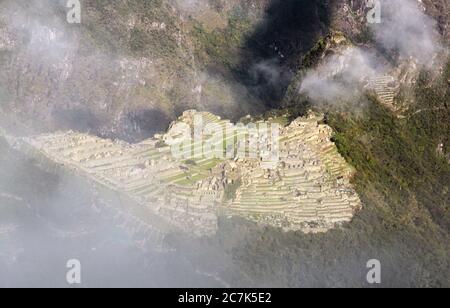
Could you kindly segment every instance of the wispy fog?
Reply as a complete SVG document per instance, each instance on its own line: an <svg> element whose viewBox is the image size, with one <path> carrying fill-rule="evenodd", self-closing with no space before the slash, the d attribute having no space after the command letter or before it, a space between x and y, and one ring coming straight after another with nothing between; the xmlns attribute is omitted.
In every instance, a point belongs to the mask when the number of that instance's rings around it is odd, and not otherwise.
<svg viewBox="0 0 450 308"><path fill-rule="evenodd" d="M389 51L396 51L403 58L414 57L421 65L430 65L434 57L441 49L438 35L436 29L436 22L426 14L422 3L415 0L381 0L382 15L380 24L372 24L371 28L374 32L376 41Z"/></svg>
<svg viewBox="0 0 450 308"><path fill-rule="evenodd" d="M300 87L300 92L306 95L317 103L328 103L335 104L357 98L361 95L361 87L368 79L376 76L383 72L383 67L377 63L377 60L374 54L358 48L346 48L341 53L335 54L329 57L314 70L308 71Z"/></svg>
<svg viewBox="0 0 450 308"><path fill-rule="evenodd" d="M362 86L367 84L369 79L388 73L391 68L380 50L355 47L346 47L342 51L327 57L318 67L307 72L299 87L300 93L307 95L314 102L318 104L326 103L331 104L338 104L343 101L351 101L352 98L356 98L361 94ZM381 6L382 12L380 24L370 24L370 28L374 35L376 45L389 52L397 55L399 61L412 60L420 66L431 66L435 57L442 49L435 27L436 23L433 19L426 15L421 4L414 0L381 0Z"/></svg>
<svg viewBox="0 0 450 308"><path fill-rule="evenodd" d="M211 257L206 250L197 254L197 259L189 259L187 254L173 246L162 249L152 241L145 241L145 237L132 231L133 225L125 225L123 217L118 219L116 210L128 206L119 198L110 200L106 203L91 184L82 179L65 172L48 172L44 170L45 163L36 164L25 155L14 151L0 137L0 228L0 287L70 287L66 280L67 260L78 259L82 266L82 287L225 287L224 283L214 277L220 266L229 267L231 263L224 257ZM205 264L210 263L217 265L198 267L197 260Z"/></svg>

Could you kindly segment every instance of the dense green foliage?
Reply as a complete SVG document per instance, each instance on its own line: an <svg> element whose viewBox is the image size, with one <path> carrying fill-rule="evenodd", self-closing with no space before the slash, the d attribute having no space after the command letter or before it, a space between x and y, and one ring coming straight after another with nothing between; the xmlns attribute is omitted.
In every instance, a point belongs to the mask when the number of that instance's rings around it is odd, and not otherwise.
<svg viewBox="0 0 450 308"><path fill-rule="evenodd" d="M380 260L382 265L382 287L411 286L449 286L450 268L450 221L449 217L450 193L450 167L447 161L436 152L437 141L450 135L449 125L450 109L445 109L421 113L412 118L400 120L389 111L373 100L362 115L329 112L327 122L336 130L335 141L341 153L357 170L353 182L364 204L351 223L325 234L308 235L298 232L285 233L271 228L260 229L250 225L245 229L242 221L222 221L216 244L223 246L230 241L229 236L239 238L232 252L233 258L246 275L246 279L238 275L232 277L244 285L251 283L262 286L349 286L353 287L370 286L366 281L367 261L374 258ZM418 100L425 89L418 87Z"/></svg>
<svg viewBox="0 0 450 308"><path fill-rule="evenodd" d="M256 229L250 225L245 229L242 221L222 221L220 232L217 238L219 247L225 245L234 231L239 239L232 253L234 259L246 274L246 280L237 275L235 279L245 285L251 282L264 286L370 286L366 281L366 262L374 258L380 260L382 265L382 287L406 286L449 286L450 268L450 167L447 157L438 151L438 144L444 143L447 155L450 135L449 80L449 65L438 79L435 74L422 72L413 93L415 103L402 119L383 106L373 97L369 96L367 104L356 112L354 107L345 112L327 107L326 121L335 131L334 139L340 152L357 170L353 182L364 204L351 223L325 234L307 235L297 232L286 233L272 228ZM302 100L302 104L288 108L293 117L303 113L309 103ZM285 108L279 113L287 113Z"/></svg>
<svg viewBox="0 0 450 308"><path fill-rule="evenodd" d="M424 222L423 217L416 217L410 210L409 204L413 202L418 204L420 209L431 214L430 219L447 232L450 230L450 214L449 210L450 190L450 167L445 156L438 152L438 146L441 142L447 147L444 151L448 150L448 144L450 136L450 125L449 90L446 76L430 84L431 80L427 78L426 73L422 73L416 88L416 103L420 110L411 110L407 118L401 120L374 101L365 112L363 116L357 117L339 114L329 114L328 122L336 130L335 141L340 151L349 162L357 168L358 173L354 181L363 193L368 184L374 186L378 192L382 192L386 201L395 215L397 222L404 220L409 223L420 225Z"/></svg>
<svg viewBox="0 0 450 308"><path fill-rule="evenodd" d="M244 16L233 16L229 18L227 28L223 29L218 29L211 31L206 30L202 24L198 23L195 25L192 34L195 39L196 39L198 48L197 51L197 55L202 63L209 64L213 61L221 64L230 69L237 65L236 60L238 59L237 54L238 48L241 48L245 41L245 34L249 32L250 28L250 21Z"/></svg>

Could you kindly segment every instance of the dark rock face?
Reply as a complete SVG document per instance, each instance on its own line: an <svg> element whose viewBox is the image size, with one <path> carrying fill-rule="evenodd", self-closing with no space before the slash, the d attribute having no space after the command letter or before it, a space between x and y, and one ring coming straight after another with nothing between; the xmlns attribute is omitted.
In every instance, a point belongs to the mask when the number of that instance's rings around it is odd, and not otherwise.
<svg viewBox="0 0 450 308"><path fill-rule="evenodd" d="M307 0L292 0L285 1L277 0L271 2L266 11L266 18L254 31L247 41L245 47L246 53L238 67L238 78L250 89L251 93L263 101L268 108L277 107L283 95L293 76L293 72L298 67L302 57L308 50L312 48L319 38L327 33L330 25L332 8L329 1Z"/></svg>
<svg viewBox="0 0 450 308"><path fill-rule="evenodd" d="M449 1L443 0L423 0L423 3L428 11L425 11L437 21L438 29L440 33L443 37L447 45L450 41L450 15L449 13L450 9L450 5Z"/></svg>
<svg viewBox="0 0 450 308"><path fill-rule="evenodd" d="M167 123L169 123L171 119L169 119L167 115L157 109L139 109L141 110L136 110L124 115L120 120L119 126L124 128L118 136L121 139L130 142L138 142L148 138L152 137L157 133L163 132L167 130Z"/></svg>

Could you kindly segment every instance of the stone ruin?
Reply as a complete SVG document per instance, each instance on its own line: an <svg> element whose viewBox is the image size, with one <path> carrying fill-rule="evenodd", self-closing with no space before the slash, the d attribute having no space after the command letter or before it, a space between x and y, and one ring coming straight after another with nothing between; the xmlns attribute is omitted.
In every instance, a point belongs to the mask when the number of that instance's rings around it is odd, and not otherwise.
<svg viewBox="0 0 450 308"><path fill-rule="evenodd" d="M167 134L155 137L136 144L129 144L121 141L105 139L71 131L21 138L17 142L29 151L90 180L104 190L118 193L122 197L135 203L134 211L124 210L132 215L123 215L123 211L118 211L116 217L143 234L157 234L157 238L166 232L180 231L197 236L213 235L217 229L218 216L239 216L263 225L282 228L287 231L324 232L345 222L350 222L355 212L361 208L361 201L350 183L354 171L339 154L335 145L331 141L332 129L321 123L322 117L311 114L307 117L299 118L279 131L279 159L269 168L258 158L238 157L234 159L214 158L200 158L188 160L181 160L174 157L170 148L165 141L169 135L174 134L172 125ZM193 115L202 115L204 126L211 122L223 127L231 123L210 113L187 111L177 121L193 126ZM196 143L193 148L203 145Z"/></svg>

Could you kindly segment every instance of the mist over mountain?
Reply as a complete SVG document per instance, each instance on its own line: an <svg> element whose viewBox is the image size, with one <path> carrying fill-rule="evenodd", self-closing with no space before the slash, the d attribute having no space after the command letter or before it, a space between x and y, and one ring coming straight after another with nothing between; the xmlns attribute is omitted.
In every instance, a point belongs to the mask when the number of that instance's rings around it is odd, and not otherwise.
<svg viewBox="0 0 450 308"><path fill-rule="evenodd" d="M379 259L383 266L383 287L448 287L450 274L450 112L449 3L445 0L380 0L381 23L370 24L366 19L370 9L364 0L81 0L81 24L67 23L67 0L0 0L0 286L65 287L66 260L79 259L84 266L83 286L214 287L369 287L366 280L368 259ZM242 119L278 121L284 124L313 112L324 115L323 123L330 127L337 151L356 172L350 180L363 205L350 222L324 233L308 234L256 223L241 217L218 216L217 234L198 238L179 232L170 233L163 239L164 250L140 235L110 208L130 209L133 203L61 167L21 150L14 138L70 131L140 146L155 135L167 132L171 123L189 109L207 111L234 122ZM232 183L225 191L232 195L241 183ZM195 162L180 162L195 169Z"/></svg>

